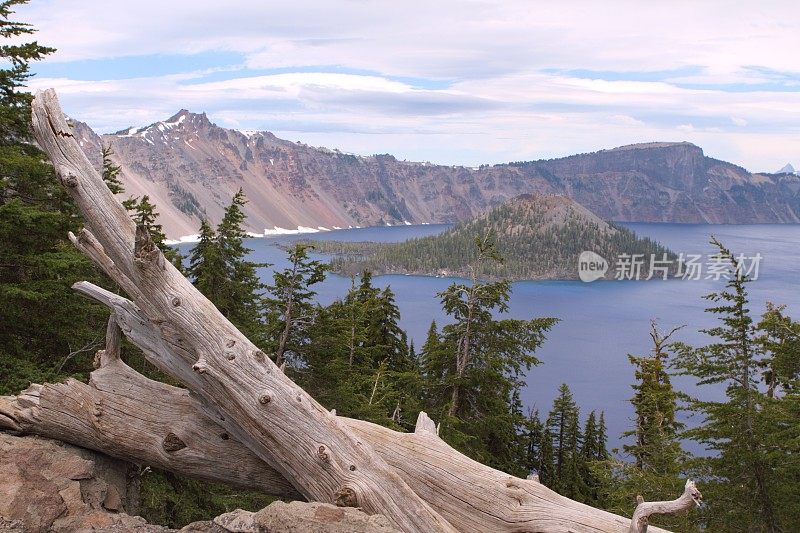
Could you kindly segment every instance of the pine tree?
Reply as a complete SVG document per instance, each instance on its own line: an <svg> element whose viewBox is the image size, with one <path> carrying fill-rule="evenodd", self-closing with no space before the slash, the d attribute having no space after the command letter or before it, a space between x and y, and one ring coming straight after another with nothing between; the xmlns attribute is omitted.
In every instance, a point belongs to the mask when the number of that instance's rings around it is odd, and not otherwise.
<svg viewBox="0 0 800 533"><path fill-rule="evenodd" d="M420 409L419 399L421 394L419 366L413 352L413 346L405 343L406 334L398 326L400 315L390 289L379 290L372 285L370 273L364 272L357 286L353 278L347 295L324 308L318 308L307 332L308 342L304 350L304 365L296 371L298 378L321 403L343 415L359 418L398 429L412 429L417 414Z"/></svg>
<svg viewBox="0 0 800 533"><path fill-rule="evenodd" d="M582 460L581 455L582 437L579 427L579 409L567 384L562 384L559 389L559 394L555 399L547 420L547 426L553 440L554 468L552 477L549 485L553 490L577 500L582 499L583 483L581 477Z"/></svg>
<svg viewBox="0 0 800 533"><path fill-rule="evenodd" d="M706 310L720 318L720 324L704 331L717 341L694 350L684 346L673 364L681 373L697 377L699 385L725 385L726 401L691 400L690 408L704 416L703 424L686 432L687 436L705 445L714 455L696 460L711 471L715 479L705 485L709 503L706 526L711 530L782 531L781 509L778 503L779 486L786 482L781 473L784 466L778 456L767 447L770 441L767 421L772 410L766 394L759 390L759 367L765 362L755 342L755 329L748 305L747 284L751 281L744 273L740 262L716 238L711 241L718 250L718 259L729 264L729 279L724 290L705 296L714 305Z"/></svg>
<svg viewBox="0 0 800 533"><path fill-rule="evenodd" d="M624 433L622 437L633 437L633 443L623 445L623 449L633 462L608 459L596 464L592 471L600 486L598 493L607 495L598 503L613 512L630 514L636 506L636 498L639 494L647 501L670 500L682 491L686 480L683 473L688 457L681 449L679 438L682 425L676 418L679 394L672 387L670 376L667 371L671 346L670 339L680 328L674 328L666 333L660 333L655 322L651 322L650 335L653 347L651 353L646 356L629 355L629 360L635 369L634 396L630 399L636 415L633 429ZM676 531L695 531L700 521L700 513L691 513L681 517L658 517L653 519L653 523ZM605 465L609 472L600 472L600 465Z"/></svg>
<svg viewBox="0 0 800 533"><path fill-rule="evenodd" d="M102 178L113 194L120 194L124 192L124 187L119 177L121 171L121 167L115 164L111 158L113 151L110 145L101 145L102 169ZM127 205L125 209L130 209Z"/></svg>
<svg viewBox="0 0 800 533"><path fill-rule="evenodd" d="M245 218L242 207L247 202L241 189L234 196L230 204L226 209L222 220L215 231L206 220L202 220L200 230L200 240L190 253L190 260L187 275L192 282L219 310L228 319L257 345L264 345L264 327L261 310L263 285L258 277L257 268L265 265L248 261L246 256L252 251L245 246L243 240L247 236L243 226Z"/></svg>
<svg viewBox="0 0 800 533"><path fill-rule="evenodd" d="M670 337L681 328L675 328L665 334L660 333L655 322L651 322L650 336L653 343L653 350L650 356L644 357L628 356L630 361L635 367L636 384L632 387L636 393L631 400L636 414L635 429L624 434L635 438L634 444L622 446L624 450L633 457L636 468L660 475L676 477L680 469L681 449L678 439L678 434L683 425L676 418L678 395L674 390L667 369L667 348Z"/></svg>
<svg viewBox="0 0 800 533"><path fill-rule="evenodd" d="M228 281L227 268L220 252L215 231L205 218L201 223L199 234L199 241L190 253L187 275L192 282L212 303L221 302L225 296L226 285Z"/></svg>
<svg viewBox="0 0 800 533"><path fill-rule="evenodd" d="M93 352L102 342L106 312L73 292L70 287L75 281L88 280L103 284L104 278L69 243L66 233L80 229L81 220L72 202L57 181L52 166L46 162L46 156L30 141L30 94L21 90L30 77L29 65L55 51L35 42L20 43L20 39L36 31L31 25L11 20L14 7L26 3L21 0L0 1L0 39L6 44L0 45L0 54L3 58L0 70L0 243L0 376L0 394L16 393L33 381L56 381L68 375L83 377L90 371Z"/></svg>
<svg viewBox="0 0 800 533"><path fill-rule="evenodd" d="M544 318L530 320L496 319L492 312L506 313L512 285L506 280L488 283L479 281L478 275L485 261L501 261L491 235L476 239L477 259L472 266L470 283L455 283L439 294L443 308L456 321L442 329L433 352L426 347L423 351L423 371L425 382L425 395L429 413L441 422L441 436L452 445L476 459L507 471L524 475L524 444L519 435L525 425L518 393L523 384L521 377L523 372L539 362L533 354L544 339L545 332L555 323L555 319Z"/></svg>
<svg viewBox="0 0 800 533"><path fill-rule="evenodd" d="M290 353L298 362L301 358L301 348L309 343L308 328L313 321L316 309L313 299L316 293L312 287L324 280L328 266L317 260L311 259L308 255L309 247L303 244L297 244L287 252L290 266L282 271L276 271L273 276L274 284L267 287L267 291L271 296L266 299L268 321L276 365L281 365Z"/></svg>
<svg viewBox="0 0 800 533"><path fill-rule="evenodd" d="M171 262L177 268L182 271L183 267L183 258L179 251L166 243L166 236L163 230L162 225L158 223L159 214L156 207L150 200L149 195L143 195L142 197L130 198L122 203L131 214L131 217L138 226L142 226L146 228L150 237L153 242L162 252L167 260Z"/></svg>

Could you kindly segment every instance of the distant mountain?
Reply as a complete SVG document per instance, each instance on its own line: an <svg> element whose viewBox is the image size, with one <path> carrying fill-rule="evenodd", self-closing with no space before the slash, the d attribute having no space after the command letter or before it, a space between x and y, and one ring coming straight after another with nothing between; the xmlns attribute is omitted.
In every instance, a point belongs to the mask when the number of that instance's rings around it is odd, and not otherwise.
<svg viewBox="0 0 800 533"><path fill-rule="evenodd" d="M796 176L797 172L792 165L793 164L787 163L786 165L779 170L776 174L792 174Z"/></svg>
<svg viewBox="0 0 800 533"><path fill-rule="evenodd" d="M517 280L530 279L577 279L579 259L582 252L590 251L604 258L609 268L606 277L614 277L616 260L623 254L643 254L642 278L647 276L651 253L659 260L666 258L674 262L676 256L650 239L640 239L630 230L607 223L573 200L565 196L525 194L515 198L478 217L459 223L441 234L397 243L307 241L320 253L333 255L332 269L342 274L354 274L366 268L377 274L396 273L431 275L468 276L477 256L475 237L492 235L504 260L503 264L489 263L478 275L488 278L506 277Z"/></svg>
<svg viewBox="0 0 800 533"><path fill-rule="evenodd" d="M87 125L76 122L76 135L91 160L99 165L100 143L112 145L128 195L149 194L158 205L167 234L172 238L197 232L201 216L217 222L234 192L242 186L250 201L246 208L250 229L259 233L266 228L341 227L383 224L456 222L465 220L520 194L535 192L570 196L605 220L657 222L718 223L800 222L800 177L789 175L751 174L741 167L705 156L700 148L689 143L659 143L639 144L557 159L513 163L473 168L401 161L390 155L359 156L282 140L267 132L247 133L221 128L211 123L205 115L182 110L171 118L142 128L130 128L111 135L97 136Z"/></svg>

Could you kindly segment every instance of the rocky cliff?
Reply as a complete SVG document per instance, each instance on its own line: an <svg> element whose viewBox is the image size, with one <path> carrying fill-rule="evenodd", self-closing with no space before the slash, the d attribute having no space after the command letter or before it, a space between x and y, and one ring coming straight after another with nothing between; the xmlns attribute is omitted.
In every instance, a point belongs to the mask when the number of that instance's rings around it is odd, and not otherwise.
<svg viewBox="0 0 800 533"><path fill-rule="evenodd" d="M691 223L733 223L800 222L800 176L753 174L740 167L705 156L701 148L689 143L646 143L557 159L468 168L401 161L390 155L359 156L282 140L267 132L244 133L215 126L205 115L182 110L169 119L143 128L134 128L100 137L84 124L76 122L76 136L91 159L99 164L100 143L112 145L128 195L149 194L159 206L165 230L170 237L196 233L200 216L216 222L235 191L242 186L250 201L247 208L249 228L260 233L264 228L341 227L382 224L455 222L468 219L516 195L533 192L569 195L604 219L619 221L657 221Z"/></svg>

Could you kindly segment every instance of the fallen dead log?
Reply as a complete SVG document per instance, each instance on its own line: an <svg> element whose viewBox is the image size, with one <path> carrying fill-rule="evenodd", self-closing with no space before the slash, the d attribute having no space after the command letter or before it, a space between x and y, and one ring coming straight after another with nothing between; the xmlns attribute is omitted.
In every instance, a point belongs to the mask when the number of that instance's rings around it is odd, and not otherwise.
<svg viewBox="0 0 800 533"><path fill-rule="evenodd" d="M226 429L255 454L274 468L308 499L328 503L344 503L361 507L368 513L382 514L404 531L453 531L453 527L434 511L365 443L279 370L274 363L233 326L163 255L150 239L147 228L135 225L90 163L74 138L53 90L37 93L32 104L32 124L34 137L53 163L57 176L82 213L87 227L74 239L78 246L130 296L149 322L159 325L168 348L170 374L181 380L226 422ZM186 380L186 373L177 371L180 366L193 369L195 377Z"/></svg>
<svg viewBox="0 0 800 533"><path fill-rule="evenodd" d="M6 426L63 440L108 453L131 461L150 464L186 475L250 487L272 494L287 496L287 482L207 416L201 404L184 390L147 379L120 361L116 354L115 326L109 325L110 341L99 357L100 368L92 373L89 386L71 379L65 384L39 386L14 398L0 399L0 427L4 418L15 422ZM473 461L450 447L436 435L435 424L421 412L415 434L399 433L371 423L337 416L399 473L409 486L459 531L487 531L500 532L523 531L573 532L627 531L631 523L628 519L573 501L532 480L522 480ZM112 311L110 322L115 322L155 365L165 357L156 352L164 349L159 340L160 333L129 300L88 283L75 284L78 291L106 304ZM139 431L135 439L124 437L129 431Z"/></svg>

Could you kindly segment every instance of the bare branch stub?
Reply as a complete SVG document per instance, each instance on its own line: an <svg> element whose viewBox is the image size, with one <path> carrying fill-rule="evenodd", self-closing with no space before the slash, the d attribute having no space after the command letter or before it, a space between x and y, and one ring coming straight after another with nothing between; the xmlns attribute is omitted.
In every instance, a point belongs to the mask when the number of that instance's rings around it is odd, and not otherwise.
<svg viewBox="0 0 800 533"><path fill-rule="evenodd" d="M692 509L698 506L702 503L702 495L695 485L694 480L688 479L683 493L679 498L670 501L644 502L642 496L637 496L637 506L631 521L629 533L646 533L648 528L649 517L653 515L676 514Z"/></svg>

